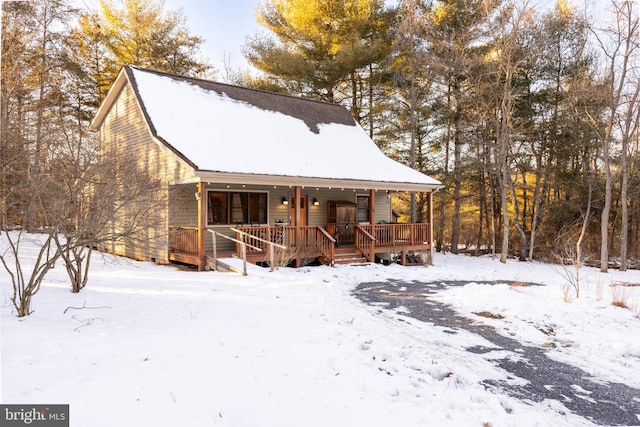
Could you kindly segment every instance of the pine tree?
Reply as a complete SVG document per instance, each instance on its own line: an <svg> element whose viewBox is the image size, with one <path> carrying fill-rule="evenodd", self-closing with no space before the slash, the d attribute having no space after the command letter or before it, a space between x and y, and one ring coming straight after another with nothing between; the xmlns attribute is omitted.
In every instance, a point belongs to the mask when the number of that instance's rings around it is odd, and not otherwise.
<svg viewBox="0 0 640 427"><path fill-rule="evenodd" d="M95 88L97 103L101 100L121 67L125 65L134 65L182 75L205 76L213 69L206 61L199 58L201 45L204 40L200 37L189 34L184 15L179 11L164 10L164 0L127 0L122 3L111 0L100 0L98 11L85 13L80 17L77 28L72 35L73 43L77 48L75 57L69 58L76 63Z"/></svg>
<svg viewBox="0 0 640 427"><path fill-rule="evenodd" d="M341 83L350 82L353 88L357 72L386 58L391 48L391 29L393 22L393 11L385 8L382 0L323 0L310 2L306 0L268 0L258 8L257 16L260 23L273 34L259 35L250 39L244 49L244 53L249 62L269 76L271 81L290 92L330 102L341 102L337 97L337 88ZM352 106L356 107L355 94L357 89L352 89L350 99Z"/></svg>
<svg viewBox="0 0 640 427"><path fill-rule="evenodd" d="M468 138L464 138L474 126L471 111L471 92L473 88L473 72L477 73L482 57L487 49L486 38L488 19L501 2L497 0L488 1L482 0L444 0L434 4L426 17L427 40L429 45L429 63L437 77L438 87L441 91L442 106L439 110L440 121L446 126L445 149L446 154L444 167L445 181L449 181L450 146L453 145L453 196L454 206L451 225L451 253L458 253L458 245L460 240L463 169L463 146ZM445 224L444 208L447 191L440 193L443 199L441 204L438 246L443 239Z"/></svg>

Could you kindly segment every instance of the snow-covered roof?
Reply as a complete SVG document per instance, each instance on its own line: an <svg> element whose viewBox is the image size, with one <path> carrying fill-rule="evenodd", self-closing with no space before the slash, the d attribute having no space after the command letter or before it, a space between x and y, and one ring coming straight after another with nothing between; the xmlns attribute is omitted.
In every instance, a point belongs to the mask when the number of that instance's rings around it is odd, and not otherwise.
<svg viewBox="0 0 640 427"><path fill-rule="evenodd" d="M389 158L382 153L345 107L339 105L319 102L268 92L146 70L135 67L125 67L124 72L133 87L154 136L169 146L194 167L196 177L209 173L236 174L294 178L300 180L339 180L342 184L352 182L360 184L368 182L372 188L407 189L429 191L441 186L440 182Z"/></svg>

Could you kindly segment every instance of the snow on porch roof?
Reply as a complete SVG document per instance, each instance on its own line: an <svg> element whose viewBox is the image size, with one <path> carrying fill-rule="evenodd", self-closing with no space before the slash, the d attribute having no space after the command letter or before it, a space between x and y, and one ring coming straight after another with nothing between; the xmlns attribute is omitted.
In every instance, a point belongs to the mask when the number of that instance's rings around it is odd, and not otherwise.
<svg viewBox="0 0 640 427"><path fill-rule="evenodd" d="M440 182L387 157L376 146L346 108L338 105L307 100L273 93L150 71L127 66L125 69L150 122L150 127L155 136L169 144L196 167L196 175L208 172L217 173L231 173L311 179L335 179L344 182L371 182L371 186L387 187L391 185L400 190L407 188L429 191L441 186Z"/></svg>

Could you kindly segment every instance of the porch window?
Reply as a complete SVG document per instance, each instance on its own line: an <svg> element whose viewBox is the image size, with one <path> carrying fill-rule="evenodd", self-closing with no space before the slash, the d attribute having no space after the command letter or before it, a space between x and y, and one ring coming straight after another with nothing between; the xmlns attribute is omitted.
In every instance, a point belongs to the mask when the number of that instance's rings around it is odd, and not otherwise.
<svg viewBox="0 0 640 427"><path fill-rule="evenodd" d="M361 196L356 196L357 208L357 222L360 223L369 222L369 196Z"/></svg>
<svg viewBox="0 0 640 427"><path fill-rule="evenodd" d="M267 193L235 192L214 192L212 191L208 193L208 225L233 224L258 224L267 222Z"/></svg>

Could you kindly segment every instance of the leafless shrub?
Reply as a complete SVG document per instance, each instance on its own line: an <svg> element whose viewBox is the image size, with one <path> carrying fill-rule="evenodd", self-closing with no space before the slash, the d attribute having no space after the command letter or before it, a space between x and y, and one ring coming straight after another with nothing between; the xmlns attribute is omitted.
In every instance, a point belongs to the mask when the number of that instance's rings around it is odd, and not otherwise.
<svg viewBox="0 0 640 427"><path fill-rule="evenodd" d="M63 206L55 221L57 232L54 239L59 256L64 262L71 284L72 292L77 293L87 285L91 257L94 249L105 249L120 245L150 246L158 235L157 230L165 230L162 226L153 227L154 219L160 218L168 196L162 183L158 180L151 177L149 173L127 155L100 156L97 162L88 167L83 168L78 165L69 164L68 173L59 179L65 184L59 203Z"/></svg>
<svg viewBox="0 0 640 427"><path fill-rule="evenodd" d="M8 187L3 195L2 210L0 214L2 218L2 230L6 244L5 248L0 249L0 260L11 281L13 291L11 301L19 317L29 316L32 312L31 304L33 297L37 294L46 275L55 265L59 255L55 248L54 241L56 227L42 226L49 224L49 219L56 213L51 214L42 208L52 199L50 192L56 194L58 182L50 176L42 175L35 179L27 173L19 187ZM41 213L39 233L30 234L25 232L24 228L15 224L8 213L20 206L26 206L33 202ZM27 239L32 240L26 249L21 245ZM58 209L57 205L52 203L51 209Z"/></svg>
<svg viewBox="0 0 640 427"><path fill-rule="evenodd" d="M11 301L19 317L29 316L33 311L31 307L32 299L39 290L43 280L50 269L54 268L57 257L57 251L52 251L53 239L53 232L43 233L38 241L39 246L33 260L33 266L26 263L21 249L21 245L25 239L26 234L22 230L9 232L5 228L4 232L8 247L0 253L0 260L4 268L10 277L13 291Z"/></svg>
<svg viewBox="0 0 640 427"><path fill-rule="evenodd" d="M618 282L610 285L612 296L612 305L622 308L629 308L629 300L633 291L633 287L629 286L624 283Z"/></svg>
<svg viewBox="0 0 640 427"><path fill-rule="evenodd" d="M288 246L286 248L274 247L274 268L286 267L297 261L299 263L298 268L309 264L315 260L313 253L313 248L306 247L305 245L295 245L293 246ZM268 254L265 259L268 263Z"/></svg>
<svg viewBox="0 0 640 427"><path fill-rule="evenodd" d="M602 299L603 295L603 293L604 285L602 280L598 279L596 283L595 296L596 300L599 301Z"/></svg>
<svg viewBox="0 0 640 427"><path fill-rule="evenodd" d="M562 289L563 295L563 301L566 303L570 303L573 301L573 297L572 292L573 287L570 285L565 284Z"/></svg>
<svg viewBox="0 0 640 427"><path fill-rule="evenodd" d="M581 284L580 271L584 261L583 250L583 243L590 210L589 208L583 219L582 224L573 224L564 228L558 236L555 243L554 255L560 272L566 283L563 287L563 293L565 302L569 302L572 300L569 294L572 290L576 299L580 297Z"/></svg>

